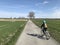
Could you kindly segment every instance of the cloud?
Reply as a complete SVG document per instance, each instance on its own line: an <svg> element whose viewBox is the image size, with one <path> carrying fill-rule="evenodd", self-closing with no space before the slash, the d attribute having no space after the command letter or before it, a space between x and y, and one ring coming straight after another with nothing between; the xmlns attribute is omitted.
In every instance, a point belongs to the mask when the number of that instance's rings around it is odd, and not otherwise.
<svg viewBox="0 0 60 45"><path fill-rule="evenodd" d="M47 15L48 18L60 18L60 8L58 7L54 7L50 10L52 11L48 14ZM45 13L45 15L46 15L46 14Z"/></svg>
<svg viewBox="0 0 60 45"><path fill-rule="evenodd" d="M59 7L53 7L52 10L54 10L58 8Z"/></svg>
<svg viewBox="0 0 60 45"><path fill-rule="evenodd" d="M0 5L0 7L7 8L23 8L27 6L25 5Z"/></svg>
<svg viewBox="0 0 60 45"><path fill-rule="evenodd" d="M54 7L56 8L53 8L50 13L47 12L46 14L44 11L38 10L40 11L36 10L32 10L35 12L35 15L38 19L39 17L42 18L60 18L60 8Z"/></svg>
<svg viewBox="0 0 60 45"><path fill-rule="evenodd" d="M31 12L31 11L36 13L40 10L29 9L28 13L29 12Z"/></svg>
<svg viewBox="0 0 60 45"><path fill-rule="evenodd" d="M42 1L44 2L34 4L36 5L36 6L48 4L50 2L46 1Z"/></svg>
<svg viewBox="0 0 60 45"><path fill-rule="evenodd" d="M56 18L60 18L60 9L58 8L59 9L55 9L52 14L53 17Z"/></svg>
<svg viewBox="0 0 60 45"><path fill-rule="evenodd" d="M0 17L27 17L27 13L20 13L12 12L0 11Z"/></svg>
<svg viewBox="0 0 60 45"><path fill-rule="evenodd" d="M41 4L48 4L48 1L45 1Z"/></svg>
<svg viewBox="0 0 60 45"><path fill-rule="evenodd" d="M47 10L53 10L53 11L60 8L56 6L54 7L53 7L50 9Z"/></svg>

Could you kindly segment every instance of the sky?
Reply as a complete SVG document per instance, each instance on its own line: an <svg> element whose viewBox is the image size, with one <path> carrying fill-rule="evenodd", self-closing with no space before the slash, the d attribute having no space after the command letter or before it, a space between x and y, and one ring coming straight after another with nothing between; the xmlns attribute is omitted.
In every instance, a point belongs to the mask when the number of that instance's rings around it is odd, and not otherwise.
<svg viewBox="0 0 60 45"><path fill-rule="evenodd" d="M26 17L30 14L28 13L32 11L35 13L35 17L38 18L60 18L60 0L0 0L0 18L5 18L14 17L12 18L17 17L15 18L22 17Z"/></svg>

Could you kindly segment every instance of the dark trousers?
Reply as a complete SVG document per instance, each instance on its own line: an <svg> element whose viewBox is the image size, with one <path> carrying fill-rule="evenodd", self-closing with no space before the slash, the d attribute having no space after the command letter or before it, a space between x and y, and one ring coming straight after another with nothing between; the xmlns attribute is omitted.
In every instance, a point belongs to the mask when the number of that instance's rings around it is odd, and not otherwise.
<svg viewBox="0 0 60 45"><path fill-rule="evenodd" d="M43 28L43 30L42 30L44 34L45 34L45 33L47 29L48 28Z"/></svg>

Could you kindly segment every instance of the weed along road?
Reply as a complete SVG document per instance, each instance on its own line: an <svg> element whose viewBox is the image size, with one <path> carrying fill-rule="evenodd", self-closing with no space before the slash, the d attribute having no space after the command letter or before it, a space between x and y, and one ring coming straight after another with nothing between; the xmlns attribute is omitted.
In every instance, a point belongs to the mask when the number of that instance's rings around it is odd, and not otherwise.
<svg viewBox="0 0 60 45"><path fill-rule="evenodd" d="M40 34L41 30L41 29L35 25L32 21L29 20L26 25L25 28L20 36L17 41L15 45L59 45L57 41L56 41L52 38L50 38L49 40L43 39L45 38L40 38L39 36L41 33Z"/></svg>

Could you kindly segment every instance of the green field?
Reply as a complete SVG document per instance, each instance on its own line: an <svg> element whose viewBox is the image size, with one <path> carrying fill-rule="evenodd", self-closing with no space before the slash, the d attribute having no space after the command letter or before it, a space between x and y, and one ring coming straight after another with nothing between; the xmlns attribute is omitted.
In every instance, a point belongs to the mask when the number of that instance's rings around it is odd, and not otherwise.
<svg viewBox="0 0 60 45"><path fill-rule="evenodd" d="M54 19L56 20L52 19L46 19L48 27L48 30L53 38L56 39L60 44L60 20ZM38 26L40 27L42 23L43 20L41 19L33 19L32 21Z"/></svg>
<svg viewBox="0 0 60 45"><path fill-rule="evenodd" d="M0 21L0 45L14 45L18 37L23 30L26 23L26 21L17 21L13 22L9 21Z"/></svg>

